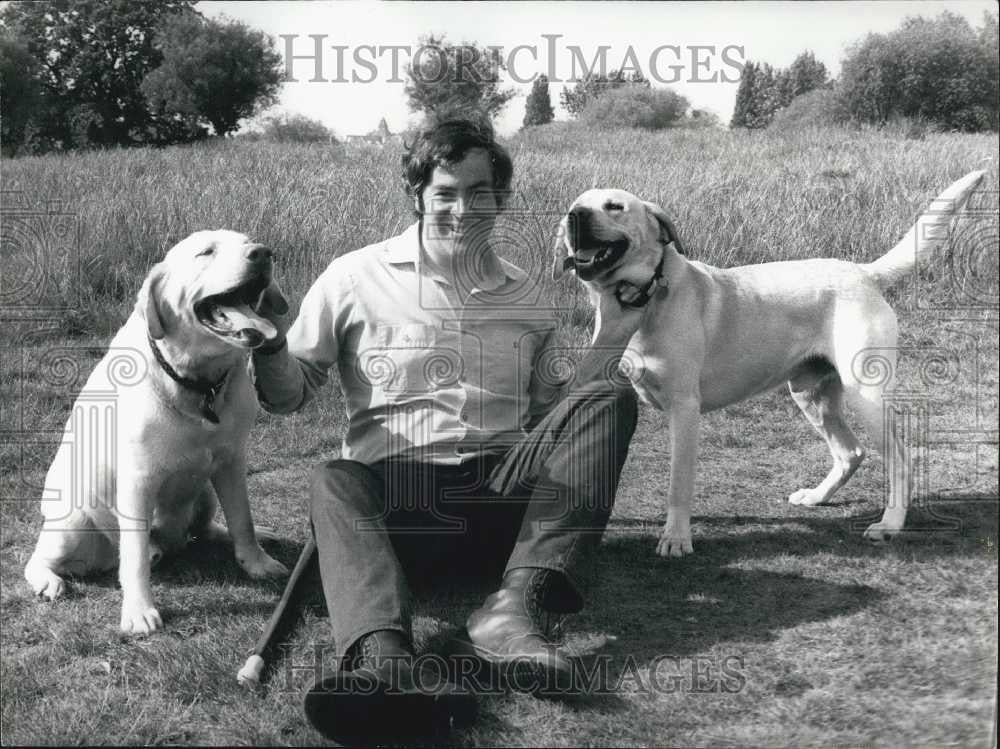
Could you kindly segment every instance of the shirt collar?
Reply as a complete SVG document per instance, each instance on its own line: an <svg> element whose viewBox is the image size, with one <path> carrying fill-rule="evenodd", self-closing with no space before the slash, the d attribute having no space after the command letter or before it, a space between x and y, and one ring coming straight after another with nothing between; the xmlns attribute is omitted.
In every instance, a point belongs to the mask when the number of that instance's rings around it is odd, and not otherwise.
<svg viewBox="0 0 1000 749"><path fill-rule="evenodd" d="M388 262L394 264L412 263L416 266L419 261L420 244L419 239L419 222L414 222L405 231L389 240L386 244L385 256ZM527 278L527 274L520 268L498 256L501 269L507 281L521 282ZM499 279L497 283L482 287L483 291L496 291L504 282Z"/></svg>

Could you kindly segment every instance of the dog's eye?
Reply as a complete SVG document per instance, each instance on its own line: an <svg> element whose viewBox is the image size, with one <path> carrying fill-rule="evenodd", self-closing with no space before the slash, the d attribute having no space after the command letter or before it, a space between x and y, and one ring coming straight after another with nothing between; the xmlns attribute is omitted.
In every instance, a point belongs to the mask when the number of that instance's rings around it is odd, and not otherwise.
<svg viewBox="0 0 1000 749"><path fill-rule="evenodd" d="M603 208L606 212L617 211L623 211L625 207L622 203L610 200L607 200L603 206Z"/></svg>
<svg viewBox="0 0 1000 749"><path fill-rule="evenodd" d="M203 250L196 254L196 257L211 256L214 252L214 247L210 247Z"/></svg>

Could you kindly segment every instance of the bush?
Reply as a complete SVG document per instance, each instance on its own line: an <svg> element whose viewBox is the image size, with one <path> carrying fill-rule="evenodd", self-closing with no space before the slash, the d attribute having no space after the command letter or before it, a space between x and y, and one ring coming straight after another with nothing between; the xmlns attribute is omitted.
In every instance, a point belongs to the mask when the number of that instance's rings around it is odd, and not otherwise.
<svg viewBox="0 0 1000 749"><path fill-rule="evenodd" d="M667 89L655 89L638 86L627 86L608 91L587 104L580 116L580 121L589 125L603 129L624 128L630 127L651 130L658 130L681 125L689 105L686 98Z"/></svg>
<svg viewBox="0 0 1000 749"><path fill-rule="evenodd" d="M843 63L840 84L852 118L874 124L884 123L899 117L924 119L946 129L976 131L998 128L998 112L997 21L995 16L985 15L983 26L977 33L963 17L946 11L935 19L907 18L900 28L888 34L871 34L850 49Z"/></svg>
<svg viewBox="0 0 1000 749"><path fill-rule="evenodd" d="M690 129L712 129L721 128L722 124L718 116L709 110L693 109L689 116L683 119L679 126Z"/></svg>
<svg viewBox="0 0 1000 749"><path fill-rule="evenodd" d="M833 126L846 122L848 118L848 113L838 91L832 88L821 88L807 92L794 98L788 106L776 113L768 129L779 131L787 131L817 127Z"/></svg>
<svg viewBox="0 0 1000 749"><path fill-rule="evenodd" d="M286 114L269 117L265 120L262 134L264 139L274 142L298 142L302 143L319 142L336 142L334 133L322 123L300 114Z"/></svg>

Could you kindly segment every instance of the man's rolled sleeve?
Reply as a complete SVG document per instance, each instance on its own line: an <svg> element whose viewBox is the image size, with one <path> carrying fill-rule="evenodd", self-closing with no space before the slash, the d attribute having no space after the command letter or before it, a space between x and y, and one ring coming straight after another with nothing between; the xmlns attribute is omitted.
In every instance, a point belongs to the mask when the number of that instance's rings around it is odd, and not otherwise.
<svg viewBox="0 0 1000 749"><path fill-rule="evenodd" d="M261 405L269 412L281 414L291 413L302 408L327 381L330 368L336 363L339 352L338 338L340 333L338 324L344 320L349 310L349 300L343 280L347 274L334 272L335 260L310 288L303 300L297 317L287 335L287 345L272 353L256 353L252 359L253 377Z"/></svg>

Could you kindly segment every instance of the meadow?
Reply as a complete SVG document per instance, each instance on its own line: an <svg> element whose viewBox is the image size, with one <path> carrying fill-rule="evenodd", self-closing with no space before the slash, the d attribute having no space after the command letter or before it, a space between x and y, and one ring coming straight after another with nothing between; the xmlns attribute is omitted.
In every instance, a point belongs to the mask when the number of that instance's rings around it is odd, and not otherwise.
<svg viewBox="0 0 1000 749"><path fill-rule="evenodd" d="M479 723L450 737L461 746L665 746L994 745L995 739L997 608L998 235L996 190L986 186L954 228L952 242L890 297L902 323L899 403L910 406L920 481L907 536L883 547L863 542L860 531L882 510L884 462L875 450L830 507L804 508L787 504L788 493L825 475L829 454L786 393L779 390L709 415L704 420L693 523L695 555L662 560L653 553L664 518L669 456L664 414L642 410L587 610L569 621L565 645L579 653L607 659L610 688L579 704L546 702L519 695L484 696ZM0 737L4 744L322 744L300 713L301 695L330 642L319 586L312 585L302 618L263 690L248 693L234 677L281 593L280 586L249 582L224 550L196 548L154 571L154 591L167 628L151 637L131 639L117 633L120 593L113 575L80 581L69 598L53 604L34 601L21 575L40 527L37 497L75 393L132 307L142 277L170 246L197 228L236 228L277 250L277 278L294 306L332 257L400 232L413 218L399 182L399 151L233 141L157 150L110 151L3 160L3 282L0 286ZM558 307L564 340L582 346L590 320L585 296L574 282L550 280L551 245L559 215L585 188L616 185L665 206L693 258L722 266L810 256L870 261L891 247L939 192L969 170L986 168L985 186L997 185L998 145L995 135L930 134L913 139L905 130L812 129L785 133L690 130L659 133L593 132L558 122L508 140L516 166L514 198L498 229L504 256L539 279L539 290ZM260 414L250 442L250 489L255 518L283 539L270 550L291 567L308 532L306 494L310 466L336 455L345 425L339 390L334 386L302 413L287 418ZM419 596L415 625L419 649L437 648L489 590L460 584Z"/></svg>

